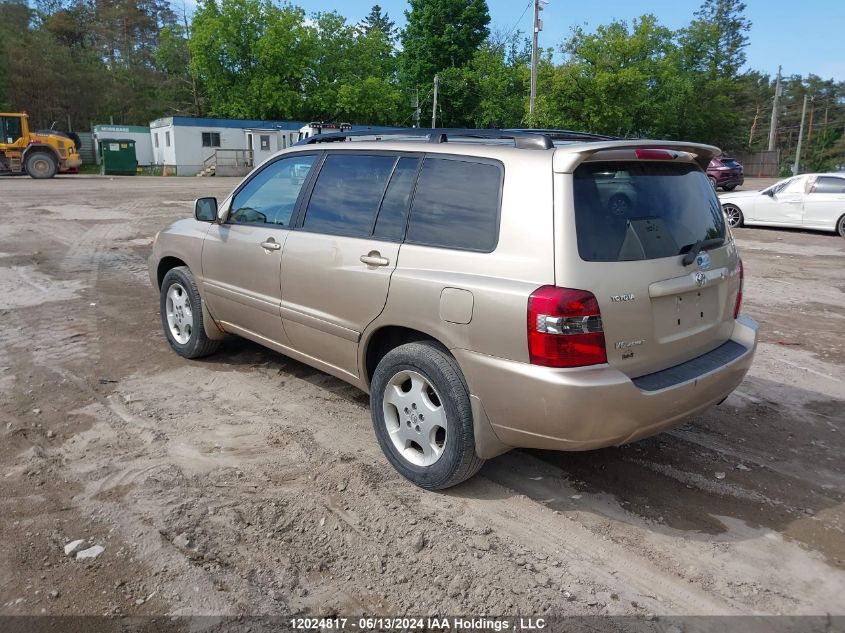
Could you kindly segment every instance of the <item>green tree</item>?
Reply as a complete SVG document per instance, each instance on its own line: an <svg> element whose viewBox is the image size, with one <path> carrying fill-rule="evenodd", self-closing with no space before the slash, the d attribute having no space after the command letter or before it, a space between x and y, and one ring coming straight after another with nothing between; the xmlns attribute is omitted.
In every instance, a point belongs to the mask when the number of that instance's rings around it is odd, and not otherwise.
<svg viewBox="0 0 845 633"><path fill-rule="evenodd" d="M625 136L660 136L666 133L663 128L672 118L671 112L680 100L677 96L684 88L682 82L677 79L674 65L675 47L670 30L658 24L655 16L647 15L634 21L631 26L621 20L597 28L596 33L586 33L582 28L575 28L571 37L561 48L567 59L551 73L543 73L544 83L541 93L547 95L538 102L536 123L542 127L560 127Z"/></svg>
<svg viewBox="0 0 845 633"><path fill-rule="evenodd" d="M498 36L488 38L475 53L471 61L462 68L448 68L441 72L441 93L438 121L442 126L487 128L496 127L518 127L524 123L529 81L530 44L522 39L519 33L503 38Z"/></svg>
<svg viewBox="0 0 845 633"><path fill-rule="evenodd" d="M390 19L388 13L382 13L382 8L377 4L372 7L370 12L361 22L360 26L364 31L368 35L378 30L387 40L391 42L396 38L397 32L395 22Z"/></svg>
<svg viewBox="0 0 845 633"><path fill-rule="evenodd" d="M747 144L749 112L747 104L742 103L740 70L745 64L750 22L744 17L745 3L731 0L704 0L693 21L677 35L679 46L678 73L683 78L689 100L679 113L677 132L692 140L706 141L725 147L740 147ZM704 108L696 104L708 104Z"/></svg>
<svg viewBox="0 0 845 633"><path fill-rule="evenodd" d="M159 102L174 113L188 113L198 117L202 112L200 103L199 90L196 79L191 73L190 65L191 57L185 30L181 25L175 24L166 26L160 32L158 47L155 52L154 60L155 66L161 75L161 83L159 87Z"/></svg>
<svg viewBox="0 0 845 633"><path fill-rule="evenodd" d="M700 69L712 75L717 74L724 78L735 78L746 63L746 49L749 39L747 34L752 24L745 16L746 4L735 0L705 0L695 14L695 18L686 30L687 43L699 46L697 53L691 57L703 66Z"/></svg>
<svg viewBox="0 0 845 633"><path fill-rule="evenodd" d="M345 18L336 12L316 13L313 17L314 25L312 29L315 47L308 71L308 77L305 87L305 109L309 118L320 120L331 121L339 116L338 100L340 87L351 80L355 72L355 27L347 23Z"/></svg>
<svg viewBox="0 0 845 633"><path fill-rule="evenodd" d="M344 17L335 12L317 14L313 15L315 48L305 87L305 113L308 118L320 120L378 124L395 123L402 98L396 83L396 60L393 44L387 31L381 28L363 29L348 23Z"/></svg>
<svg viewBox="0 0 845 633"><path fill-rule="evenodd" d="M267 0L207 0L199 5L194 16L188 47L191 54L191 68L194 75L205 86L208 112L216 116L242 118L292 118L302 111L303 97L302 88L315 46L313 31L304 25L304 12L300 8L287 5L280 7Z"/></svg>
<svg viewBox="0 0 845 633"><path fill-rule="evenodd" d="M400 56L400 75L405 86L411 89L429 85L435 74L449 68L460 68L468 64L489 33L488 25L490 21L486 0L410 0L410 10L405 12L407 23L401 34L402 52Z"/></svg>

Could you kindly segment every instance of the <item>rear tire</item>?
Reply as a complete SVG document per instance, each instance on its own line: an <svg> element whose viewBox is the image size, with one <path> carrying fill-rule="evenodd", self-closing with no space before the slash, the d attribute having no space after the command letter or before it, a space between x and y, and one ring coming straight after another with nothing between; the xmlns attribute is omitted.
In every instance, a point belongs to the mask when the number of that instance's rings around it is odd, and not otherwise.
<svg viewBox="0 0 845 633"><path fill-rule="evenodd" d="M161 285L160 296L160 314L165 335L171 347L176 353L185 358L194 359L212 354L219 349L221 342L207 337L204 327L202 301L192 274L187 266L174 267L166 273Z"/></svg>
<svg viewBox="0 0 845 633"><path fill-rule="evenodd" d="M717 181L714 177L708 177L708 179L714 191L718 190Z"/></svg>
<svg viewBox="0 0 845 633"><path fill-rule="evenodd" d="M845 214L838 219L837 225L837 231L840 236L841 237L845 238Z"/></svg>
<svg viewBox="0 0 845 633"><path fill-rule="evenodd" d="M36 151L28 155L25 162L27 172L33 179L48 179L54 177L58 169L58 165L54 156L47 152L41 151Z"/></svg>
<svg viewBox="0 0 845 633"><path fill-rule="evenodd" d="M472 477L485 462L475 452L473 416L467 387L456 361L440 346L431 340L400 345L387 353L376 366L371 386L371 412L375 433L381 448L391 465L402 475L416 485L428 490L440 490L456 485Z"/></svg>

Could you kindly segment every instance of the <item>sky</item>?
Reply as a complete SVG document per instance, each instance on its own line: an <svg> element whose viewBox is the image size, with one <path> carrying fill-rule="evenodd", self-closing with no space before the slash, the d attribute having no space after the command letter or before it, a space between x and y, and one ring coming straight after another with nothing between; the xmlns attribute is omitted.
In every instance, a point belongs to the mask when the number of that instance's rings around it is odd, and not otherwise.
<svg viewBox="0 0 845 633"><path fill-rule="evenodd" d="M774 75L780 63L785 76L815 74L825 79L845 80L845 0L746 0L746 15L752 23L747 51L747 68ZM575 0L551 0L541 15L545 28L540 34L540 47L558 49L560 44L568 35L573 26L581 26L591 30L614 19L630 20L646 13L653 13L665 27L677 29L689 23L701 0L653 0L637 3L630 0ZM410 4L405 0L293 0L293 4L303 7L308 12L336 10L353 22L360 21L369 11L373 4L379 4L399 26L404 24L404 11ZM530 35L532 0L488 0L491 17L491 29L509 31L515 27Z"/></svg>

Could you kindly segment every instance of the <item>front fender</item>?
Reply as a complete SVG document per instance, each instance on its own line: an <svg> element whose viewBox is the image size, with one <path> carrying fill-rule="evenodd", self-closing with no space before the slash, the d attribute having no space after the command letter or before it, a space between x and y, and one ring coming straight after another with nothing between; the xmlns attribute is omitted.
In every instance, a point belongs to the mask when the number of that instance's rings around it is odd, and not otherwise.
<svg viewBox="0 0 845 633"><path fill-rule="evenodd" d="M168 262L167 269L181 265L187 266L196 281L202 301L204 328L208 337L214 340L221 340L226 335L210 311L205 297L204 278L202 274L202 247L204 239L211 225L189 218L174 223L159 233L154 241L152 252L148 260L149 275L153 288L160 289L160 268L163 262Z"/></svg>

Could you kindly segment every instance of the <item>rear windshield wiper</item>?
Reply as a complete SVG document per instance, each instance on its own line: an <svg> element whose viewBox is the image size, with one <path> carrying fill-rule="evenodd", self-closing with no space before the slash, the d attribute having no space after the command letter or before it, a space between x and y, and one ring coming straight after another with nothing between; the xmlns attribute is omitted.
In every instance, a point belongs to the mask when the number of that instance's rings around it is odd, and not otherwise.
<svg viewBox="0 0 845 633"><path fill-rule="evenodd" d="M720 238L712 238L699 240L690 247L682 261L683 266L688 266L693 263L700 252L703 248L721 246L724 242L724 237ZM680 251L683 253L684 249Z"/></svg>

